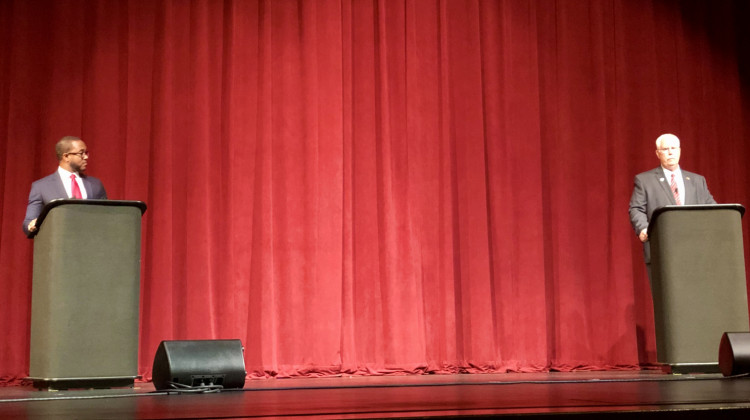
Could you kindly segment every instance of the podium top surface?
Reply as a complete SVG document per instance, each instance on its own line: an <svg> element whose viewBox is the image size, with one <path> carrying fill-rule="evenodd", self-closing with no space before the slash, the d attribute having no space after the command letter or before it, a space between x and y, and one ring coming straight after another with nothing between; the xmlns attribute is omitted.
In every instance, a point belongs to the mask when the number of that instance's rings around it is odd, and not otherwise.
<svg viewBox="0 0 750 420"><path fill-rule="evenodd" d="M656 222L661 214L669 212L707 211L714 210L734 210L740 213L740 217L743 217L745 212L745 207L740 204L707 204L705 205L669 205L658 208L653 212L648 228L648 233L650 236Z"/></svg>
<svg viewBox="0 0 750 420"><path fill-rule="evenodd" d="M706 204L704 205L669 205L655 209L652 216L652 220L658 217L660 214L671 211L685 211L708 210L725 210L729 209L738 211L741 217L745 214L745 208L740 204Z"/></svg>
<svg viewBox="0 0 750 420"><path fill-rule="evenodd" d="M141 201L121 200L91 199L55 199L46 204L43 208L41 213L37 219L37 226L40 227L45 218L52 209L65 205L74 204L72 205L98 206L121 207L135 207L141 210L141 215L145 213L147 207L145 203ZM37 230L30 237L34 237L39 230Z"/></svg>

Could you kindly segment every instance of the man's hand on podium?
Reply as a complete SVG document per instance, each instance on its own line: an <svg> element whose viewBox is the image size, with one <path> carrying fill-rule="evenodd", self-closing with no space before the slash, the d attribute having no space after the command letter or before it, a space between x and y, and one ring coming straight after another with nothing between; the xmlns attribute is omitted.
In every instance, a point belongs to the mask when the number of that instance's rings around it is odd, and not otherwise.
<svg viewBox="0 0 750 420"><path fill-rule="evenodd" d="M31 232L35 232L37 229L36 225L37 219L33 219L28 225L28 231Z"/></svg>

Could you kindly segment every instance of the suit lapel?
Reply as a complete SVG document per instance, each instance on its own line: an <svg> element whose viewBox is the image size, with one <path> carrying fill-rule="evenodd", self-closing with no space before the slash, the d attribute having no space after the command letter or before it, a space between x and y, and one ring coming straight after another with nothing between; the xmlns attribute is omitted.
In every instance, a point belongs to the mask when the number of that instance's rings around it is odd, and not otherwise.
<svg viewBox="0 0 750 420"><path fill-rule="evenodd" d="M55 172L52 176L55 182L53 184L56 191L55 192L55 196L63 198L69 198L64 186L63 181L59 173Z"/></svg>
<svg viewBox="0 0 750 420"><path fill-rule="evenodd" d="M91 189L90 183L86 177L81 177L85 190L86 190L87 198L92 198Z"/></svg>

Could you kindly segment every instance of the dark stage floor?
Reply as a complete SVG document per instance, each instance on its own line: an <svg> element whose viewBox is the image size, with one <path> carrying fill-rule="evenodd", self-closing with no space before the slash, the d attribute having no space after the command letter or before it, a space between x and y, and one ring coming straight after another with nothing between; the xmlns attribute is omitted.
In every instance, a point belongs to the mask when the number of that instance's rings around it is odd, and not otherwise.
<svg viewBox="0 0 750 420"><path fill-rule="evenodd" d="M738 418L750 415L750 378L724 378L718 374L670 375L655 371L637 372L601 372L445 375L273 379L247 381L244 389L211 394L172 394L154 391L152 383L139 383L132 389L41 391L25 386L0 388L0 418L154 419L321 418L396 418L520 416L526 419L551 416L597 418Z"/></svg>

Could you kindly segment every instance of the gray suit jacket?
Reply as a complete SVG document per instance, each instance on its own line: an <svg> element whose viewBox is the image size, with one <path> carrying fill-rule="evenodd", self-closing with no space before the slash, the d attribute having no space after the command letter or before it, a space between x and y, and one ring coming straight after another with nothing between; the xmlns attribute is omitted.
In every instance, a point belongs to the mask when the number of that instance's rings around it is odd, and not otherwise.
<svg viewBox="0 0 750 420"><path fill-rule="evenodd" d="M629 205L629 211L631 223L636 235L648 227L652 215L655 210L666 205L676 205L675 201L669 185L669 181L665 179L664 171L660 166L649 171L636 175L634 188ZM685 205L717 204L709 191L704 176L683 170L682 175L685 186ZM644 255L647 264L650 263L650 251L649 244L647 241L644 245Z"/></svg>
<svg viewBox="0 0 750 420"><path fill-rule="evenodd" d="M28 230L28 224L34 219L38 218L45 204L55 199L68 198L64 185L57 171L54 173L32 183L31 190L29 196L26 214L23 224L23 230L27 236L31 236ZM88 176L81 177L89 199L107 199L106 192L100 180L96 178Z"/></svg>

